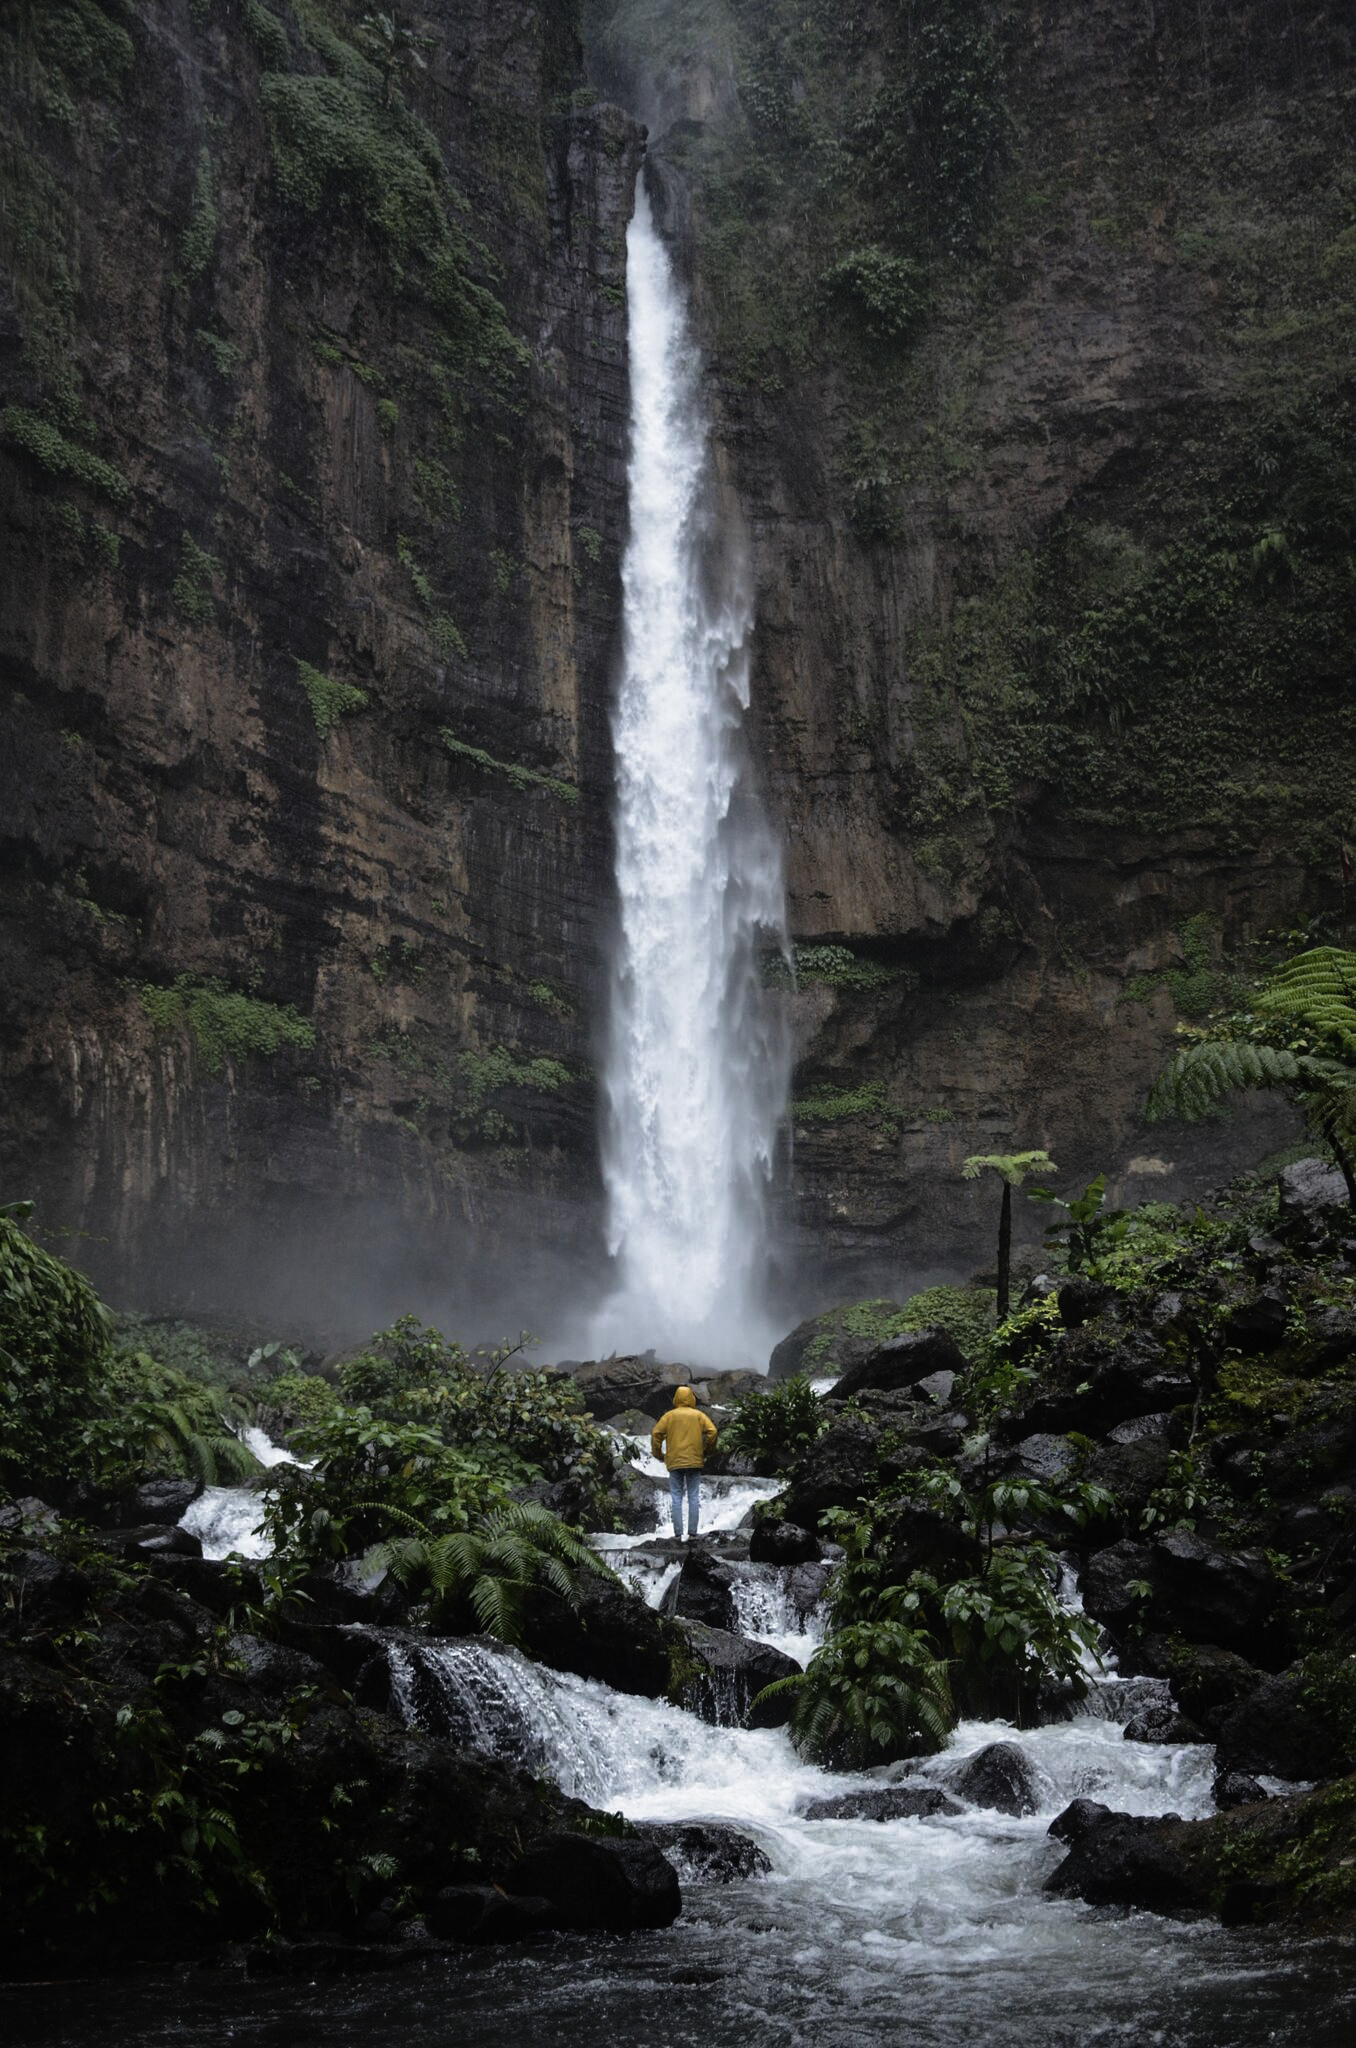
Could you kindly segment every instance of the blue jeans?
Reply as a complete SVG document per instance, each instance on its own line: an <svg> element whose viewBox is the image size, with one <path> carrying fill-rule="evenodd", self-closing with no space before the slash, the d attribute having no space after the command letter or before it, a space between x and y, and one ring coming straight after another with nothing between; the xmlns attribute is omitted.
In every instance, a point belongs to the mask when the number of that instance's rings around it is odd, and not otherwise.
<svg viewBox="0 0 1356 2048"><path fill-rule="evenodd" d="M674 1535L680 1541L683 1537L683 1504L685 1493L688 1505L688 1538L695 1539L698 1529L700 1493L700 1468L687 1468L669 1471L671 1516Z"/></svg>

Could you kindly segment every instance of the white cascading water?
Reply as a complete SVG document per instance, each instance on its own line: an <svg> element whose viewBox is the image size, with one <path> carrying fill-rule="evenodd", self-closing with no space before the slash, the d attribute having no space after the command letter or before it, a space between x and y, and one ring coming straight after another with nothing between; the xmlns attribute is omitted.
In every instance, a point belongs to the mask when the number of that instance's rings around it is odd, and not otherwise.
<svg viewBox="0 0 1356 2048"><path fill-rule="evenodd" d="M642 179L627 240L631 380L630 535L623 566L625 645L613 730L618 782L616 854L620 925L606 1060L603 1166L617 1288L596 1319L592 1338L599 1352L648 1350L689 1363L764 1365L774 1334L762 1306L766 1196L790 1072L782 1033L759 980L759 948L785 946L781 854L752 786L741 727L749 699L750 579L742 537L720 518L695 350L673 268L656 230Z"/></svg>

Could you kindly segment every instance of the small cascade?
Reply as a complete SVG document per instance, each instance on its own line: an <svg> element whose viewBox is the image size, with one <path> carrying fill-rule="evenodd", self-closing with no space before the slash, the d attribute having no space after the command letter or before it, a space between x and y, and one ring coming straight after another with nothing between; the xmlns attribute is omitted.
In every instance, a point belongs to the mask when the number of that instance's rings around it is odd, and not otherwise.
<svg viewBox="0 0 1356 2048"><path fill-rule="evenodd" d="M770 1644L805 1666L824 1639L827 1614L822 1599L806 1605L796 1599L791 1574L784 1568L765 1565L745 1566L732 1590L739 1634Z"/></svg>
<svg viewBox="0 0 1356 2048"><path fill-rule="evenodd" d="M204 1558L218 1560L234 1555L257 1560L271 1555L272 1546L262 1525L267 1489L258 1479L252 1485L207 1487L180 1518L179 1526L201 1540ZM286 1448L273 1442L264 1431L250 1425L240 1432L241 1439L266 1469L300 1462Z"/></svg>

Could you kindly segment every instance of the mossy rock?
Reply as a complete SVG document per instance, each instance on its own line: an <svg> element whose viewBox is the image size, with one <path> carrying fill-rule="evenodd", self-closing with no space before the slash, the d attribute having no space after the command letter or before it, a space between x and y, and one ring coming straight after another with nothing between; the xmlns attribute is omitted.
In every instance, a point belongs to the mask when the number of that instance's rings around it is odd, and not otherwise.
<svg viewBox="0 0 1356 2048"><path fill-rule="evenodd" d="M770 1359L768 1379L779 1382L804 1371L812 1378L838 1376L870 1356L890 1338L927 1328L946 1329L969 1359L973 1357L979 1343L993 1328L995 1298L991 1290L941 1286L923 1290L903 1304L884 1297L841 1304L804 1321L775 1347Z"/></svg>

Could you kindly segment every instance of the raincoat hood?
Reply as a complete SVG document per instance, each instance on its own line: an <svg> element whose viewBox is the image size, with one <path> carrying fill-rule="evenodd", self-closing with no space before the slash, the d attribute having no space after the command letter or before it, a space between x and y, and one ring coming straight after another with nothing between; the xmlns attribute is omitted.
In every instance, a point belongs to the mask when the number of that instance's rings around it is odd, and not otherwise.
<svg viewBox="0 0 1356 2048"><path fill-rule="evenodd" d="M676 1389L673 1399L675 1407L695 1408L697 1404L695 1394L691 1388L685 1386L681 1386Z"/></svg>
<svg viewBox="0 0 1356 2048"><path fill-rule="evenodd" d="M651 1445L656 1459L662 1454L669 1472L702 1467L707 1450L715 1445L717 1437L716 1428L710 1417L698 1409L694 1390L680 1385L673 1394L674 1405L653 1427Z"/></svg>

